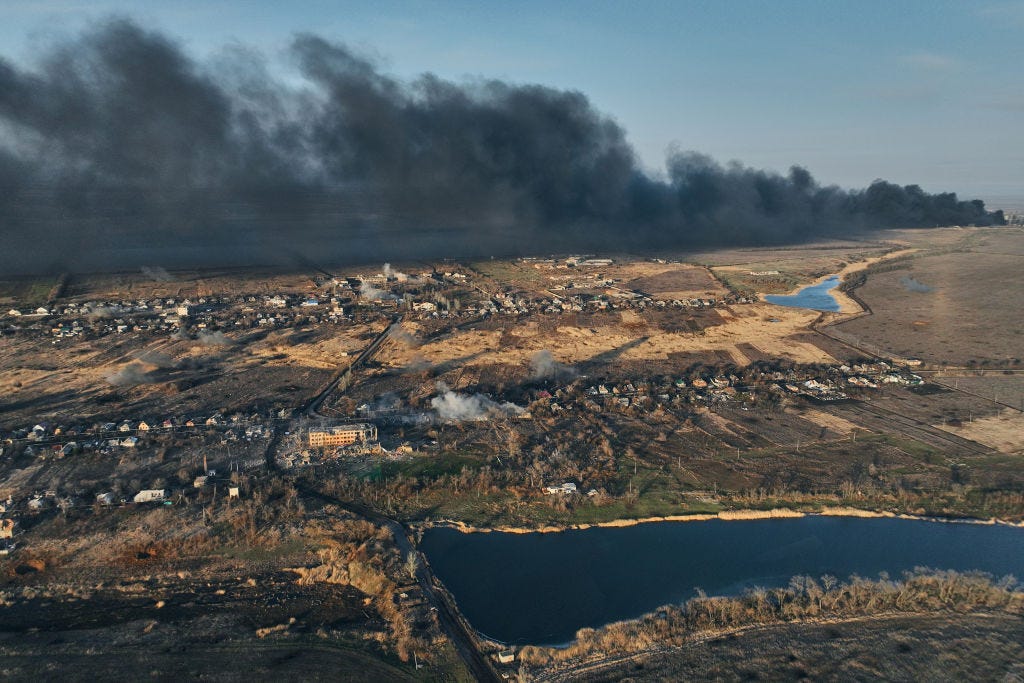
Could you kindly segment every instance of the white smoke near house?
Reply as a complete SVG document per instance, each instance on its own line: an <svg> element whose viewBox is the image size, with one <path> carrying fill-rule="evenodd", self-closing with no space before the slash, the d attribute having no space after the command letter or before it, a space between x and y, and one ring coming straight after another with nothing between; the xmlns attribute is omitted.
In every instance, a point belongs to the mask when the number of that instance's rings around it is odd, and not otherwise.
<svg viewBox="0 0 1024 683"><path fill-rule="evenodd" d="M486 396L478 393L470 395L452 391L444 382L437 382L437 389L439 395L431 399L431 406L442 420L456 422L465 421L484 420L494 417L505 417L518 415L524 412L523 408L510 402L498 403Z"/></svg>
<svg viewBox="0 0 1024 683"><path fill-rule="evenodd" d="M382 271L383 273L388 280L395 280L401 283L404 283L414 279L409 275L393 268L390 263L384 263Z"/></svg>
<svg viewBox="0 0 1024 683"><path fill-rule="evenodd" d="M578 376L578 371L571 366L562 363L554 359L553 355L550 351L545 349L538 352L531 358L530 363L531 372L530 377L531 380L549 379L564 380L572 379Z"/></svg>
<svg viewBox="0 0 1024 683"><path fill-rule="evenodd" d="M98 306L94 307L90 307L87 316L90 321L112 318L115 312L110 307Z"/></svg>
<svg viewBox="0 0 1024 683"><path fill-rule="evenodd" d="M371 416L376 413L392 413L398 411L404 406L401 397L393 392L387 392L379 397L371 403L364 404L357 409L358 412Z"/></svg>
<svg viewBox="0 0 1024 683"><path fill-rule="evenodd" d="M364 298L371 301L376 301L395 298L391 294L375 286L368 281L365 280L361 282L359 290L360 295Z"/></svg>
<svg viewBox="0 0 1024 683"><path fill-rule="evenodd" d="M220 331L211 331L201 330L197 336L197 341L204 346L229 346L234 344L235 342Z"/></svg>

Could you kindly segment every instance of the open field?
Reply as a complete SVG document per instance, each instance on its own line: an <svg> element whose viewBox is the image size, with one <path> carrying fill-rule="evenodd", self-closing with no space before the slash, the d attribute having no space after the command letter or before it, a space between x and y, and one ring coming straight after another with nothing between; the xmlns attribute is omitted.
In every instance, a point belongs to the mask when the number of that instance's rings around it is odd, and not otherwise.
<svg viewBox="0 0 1024 683"><path fill-rule="evenodd" d="M411 347L391 345L379 355L380 362L393 367L407 367L425 361L436 367L475 367L499 364L520 368L523 378L528 372L530 359L539 351L548 350L558 362L575 365L588 372L638 374L640 366L648 372L670 372L695 363L722 360L744 366L752 362L745 349L802 363L827 362L834 359L810 342L792 339L817 317L816 313L761 304L750 304L708 311L661 311L643 315L628 311L612 311L574 316L567 319L532 318L498 329L471 326L431 338ZM418 325L408 322L405 326L413 336L419 336Z"/></svg>
<svg viewBox="0 0 1024 683"><path fill-rule="evenodd" d="M839 255L819 257L805 260L797 258L783 259L777 262L757 262L747 264L714 266L712 270L720 280L728 283L733 289L762 294L794 294L803 287L818 282L832 275L844 276L880 261L900 255L905 251L894 246L884 250L848 254L850 261L840 259ZM848 314L860 312L860 307L839 295L841 312Z"/></svg>
<svg viewBox="0 0 1024 683"><path fill-rule="evenodd" d="M587 681L750 680L792 681L807 680L863 681L867 680L910 681L933 680L1014 680L1024 676L1024 620L1014 615L971 615L941 614L932 615L853 619L831 623L782 625L762 627L687 645L669 653L640 658L621 665L574 678Z"/></svg>
<svg viewBox="0 0 1024 683"><path fill-rule="evenodd" d="M115 340L76 340L53 345L44 339L0 337L0 425L15 425L40 419L63 421L116 419L128 415L175 415L258 410L263 406L293 408L303 404L378 331L377 326L355 324L332 330L310 328L280 331L259 330L225 334L218 343L172 336L158 339L142 334L121 335Z"/></svg>
<svg viewBox="0 0 1024 683"><path fill-rule="evenodd" d="M929 377L929 381L966 394L973 394L981 398L991 400L994 408L999 405L1024 409L1024 371L1013 372L999 371L966 373L962 372L950 373L935 373Z"/></svg>
<svg viewBox="0 0 1024 683"><path fill-rule="evenodd" d="M296 271L235 269L169 272L158 267L147 267L143 269L113 274L75 275L70 277L65 295L69 301L101 299L121 300L128 299L190 298L195 300L213 295L228 295L234 293L258 294L307 293L315 284L313 278L316 273L305 269Z"/></svg>
<svg viewBox="0 0 1024 683"><path fill-rule="evenodd" d="M1024 231L1013 227L974 231L956 231L961 240L948 247L949 253L922 252L890 269L870 274L865 284L855 291L871 308L873 314L838 324L836 328L854 343L862 340L897 356L922 358L930 363L963 366L995 362L1001 364L1020 362L1022 354L1020 339L1024 331L1024 319L1020 314L1024 290L1012 284L1019 281L1024 249Z"/></svg>
<svg viewBox="0 0 1024 683"><path fill-rule="evenodd" d="M957 426L946 425L941 428L960 436L978 442L1005 453L1013 453L1020 454L1024 453L1024 414L1020 410L1004 408L997 414L972 419L965 423L961 421Z"/></svg>

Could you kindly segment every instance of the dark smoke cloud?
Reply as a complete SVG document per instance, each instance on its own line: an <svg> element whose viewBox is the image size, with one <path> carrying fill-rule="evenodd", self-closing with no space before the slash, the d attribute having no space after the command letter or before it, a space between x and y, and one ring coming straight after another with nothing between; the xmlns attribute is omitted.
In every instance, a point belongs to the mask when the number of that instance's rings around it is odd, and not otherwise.
<svg viewBox="0 0 1024 683"><path fill-rule="evenodd" d="M309 34L296 37L290 51L298 72L285 83L271 75L259 54L236 48L211 63L197 63L169 38L118 18L55 47L31 67L0 59L0 268L7 272L49 269L137 268L157 260L168 266L268 262L299 249L333 260L503 254L586 249L644 250L693 244L786 242L817 235L894 226L1002 223L1002 214L986 212L981 201L961 202L952 194L927 195L917 186L903 187L880 181L855 193L818 185L806 170L795 168L786 176L733 165L721 166L701 154L671 153L664 182L641 173L623 130L578 92L492 81L455 84L428 74L408 83L397 80L343 46Z"/></svg>

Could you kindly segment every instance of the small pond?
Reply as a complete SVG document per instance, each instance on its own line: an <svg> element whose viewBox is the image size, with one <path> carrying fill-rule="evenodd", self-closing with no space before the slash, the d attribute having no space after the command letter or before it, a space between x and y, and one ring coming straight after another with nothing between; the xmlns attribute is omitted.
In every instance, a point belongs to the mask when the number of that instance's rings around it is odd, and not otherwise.
<svg viewBox="0 0 1024 683"><path fill-rule="evenodd" d="M784 306L801 308L820 311L839 312L840 304L830 292L839 285L840 280L839 276L832 276L819 283L805 287L793 295L766 295L765 300L770 303Z"/></svg>

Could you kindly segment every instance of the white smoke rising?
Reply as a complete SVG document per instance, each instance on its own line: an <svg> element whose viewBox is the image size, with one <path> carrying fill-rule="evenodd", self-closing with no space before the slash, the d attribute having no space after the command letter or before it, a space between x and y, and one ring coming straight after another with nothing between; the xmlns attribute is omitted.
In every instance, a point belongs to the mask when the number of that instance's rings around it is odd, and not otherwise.
<svg viewBox="0 0 1024 683"><path fill-rule="evenodd" d="M359 290L360 295L367 300L374 301L389 299L395 298L391 294L379 288L378 288L368 281L365 280L361 282Z"/></svg>
<svg viewBox="0 0 1024 683"><path fill-rule="evenodd" d="M577 370L571 366L561 363L554 359L553 355L550 351L545 349L538 352L531 358L530 364L531 370L530 379L534 380L545 379L551 379L562 380L575 378L579 374Z"/></svg>
<svg viewBox="0 0 1024 683"><path fill-rule="evenodd" d="M144 350L136 355L136 360L143 363L155 366L158 368L171 368L176 367L177 363L170 355L154 350Z"/></svg>
<svg viewBox="0 0 1024 683"><path fill-rule="evenodd" d="M159 282L169 282L175 279L163 268L159 266L141 266L141 272L153 280Z"/></svg>
<svg viewBox="0 0 1024 683"><path fill-rule="evenodd" d="M392 268L391 263L384 263L382 271L387 279L393 279L403 283L413 279L412 277L407 274Z"/></svg>
<svg viewBox="0 0 1024 683"><path fill-rule="evenodd" d="M234 344L233 340L229 338L220 331L211 331L201 330L197 336L197 341L204 346L229 346Z"/></svg>
<svg viewBox="0 0 1024 683"><path fill-rule="evenodd" d="M112 318L115 312L110 307L94 306L95 307L90 307L87 316L90 321L96 321L96 320Z"/></svg>
<svg viewBox="0 0 1024 683"><path fill-rule="evenodd" d="M933 287L927 285L918 281L912 277L905 276L900 279L900 284L908 291L922 293L927 293L933 291Z"/></svg>
<svg viewBox="0 0 1024 683"><path fill-rule="evenodd" d="M524 412L523 408L510 402L498 403L479 393L471 395L454 392L444 382L437 382L437 389L439 395L431 399L431 407L437 412L440 419L453 422L477 420L485 420L491 417L520 415Z"/></svg>
<svg viewBox="0 0 1024 683"><path fill-rule="evenodd" d="M419 347L419 341L414 335L407 331L399 325L395 325L390 331L388 335L389 338L407 347Z"/></svg>
<svg viewBox="0 0 1024 683"><path fill-rule="evenodd" d="M152 383L154 380L149 375L144 365L137 361L132 361L117 371L105 377L107 382L115 386L120 386L124 387Z"/></svg>

